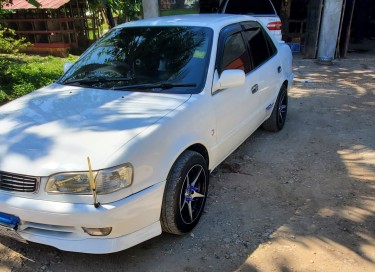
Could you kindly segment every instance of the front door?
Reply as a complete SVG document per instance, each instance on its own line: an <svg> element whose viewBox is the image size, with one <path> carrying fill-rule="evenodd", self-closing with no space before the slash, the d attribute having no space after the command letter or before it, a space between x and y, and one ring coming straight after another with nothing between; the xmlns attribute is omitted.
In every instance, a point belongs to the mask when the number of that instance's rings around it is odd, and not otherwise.
<svg viewBox="0 0 375 272"><path fill-rule="evenodd" d="M259 125L260 114L259 107L261 103L261 93L258 88L256 79L250 74L251 66L248 49L244 41L241 27L238 25L236 26L230 26L220 37L220 43L218 49L218 54L216 68L216 77L219 77L222 71L232 69L240 69L244 71L246 75L246 83L242 86L224 89L215 92L212 97L214 104L215 112L217 123L216 128L217 150L217 157L222 160L237 148Z"/></svg>

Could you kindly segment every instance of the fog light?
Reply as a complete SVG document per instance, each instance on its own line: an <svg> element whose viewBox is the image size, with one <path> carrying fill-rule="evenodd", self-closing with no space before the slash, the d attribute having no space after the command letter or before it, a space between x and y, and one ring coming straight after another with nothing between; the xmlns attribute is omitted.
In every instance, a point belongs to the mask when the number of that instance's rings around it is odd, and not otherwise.
<svg viewBox="0 0 375 272"><path fill-rule="evenodd" d="M83 230L91 236L106 236L110 234L112 230L112 227L100 228L90 228L82 227Z"/></svg>

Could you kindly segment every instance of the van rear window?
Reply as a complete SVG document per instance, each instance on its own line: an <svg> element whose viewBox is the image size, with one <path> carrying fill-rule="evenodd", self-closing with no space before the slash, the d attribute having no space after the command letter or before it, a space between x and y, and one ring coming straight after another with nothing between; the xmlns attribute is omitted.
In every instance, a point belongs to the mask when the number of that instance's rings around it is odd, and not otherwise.
<svg viewBox="0 0 375 272"><path fill-rule="evenodd" d="M275 14L275 11L272 5L269 0L261 0L263 1L257 0L229 0L227 4L226 9L224 13L231 14L243 14L252 15Z"/></svg>

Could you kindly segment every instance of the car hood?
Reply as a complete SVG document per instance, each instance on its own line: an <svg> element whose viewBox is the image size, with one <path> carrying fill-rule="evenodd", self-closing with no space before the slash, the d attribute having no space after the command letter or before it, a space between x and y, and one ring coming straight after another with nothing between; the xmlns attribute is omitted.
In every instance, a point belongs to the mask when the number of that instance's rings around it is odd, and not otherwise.
<svg viewBox="0 0 375 272"><path fill-rule="evenodd" d="M81 171L87 169L87 157L89 156L95 169L107 168L106 162L110 159L111 155L148 127L156 123L162 118L188 100L191 95L187 94L170 94L118 91L93 89L53 84L0 107L0 170L10 172L38 176L47 176L57 172L66 171Z"/></svg>

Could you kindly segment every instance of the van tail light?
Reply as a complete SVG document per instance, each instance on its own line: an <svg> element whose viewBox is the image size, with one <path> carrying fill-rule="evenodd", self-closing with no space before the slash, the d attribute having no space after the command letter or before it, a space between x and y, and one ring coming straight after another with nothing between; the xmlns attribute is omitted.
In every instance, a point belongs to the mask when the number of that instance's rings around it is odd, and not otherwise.
<svg viewBox="0 0 375 272"><path fill-rule="evenodd" d="M273 30L281 30L282 26L281 21L276 21L268 23L267 28L272 31Z"/></svg>

